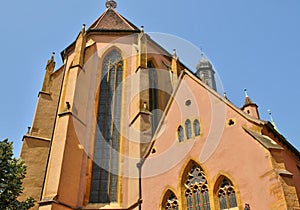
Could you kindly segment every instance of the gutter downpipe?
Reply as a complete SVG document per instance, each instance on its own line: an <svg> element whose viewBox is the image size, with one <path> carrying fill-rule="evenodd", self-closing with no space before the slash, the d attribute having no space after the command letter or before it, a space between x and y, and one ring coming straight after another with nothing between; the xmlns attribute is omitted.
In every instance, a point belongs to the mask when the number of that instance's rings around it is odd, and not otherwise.
<svg viewBox="0 0 300 210"><path fill-rule="evenodd" d="M139 191L138 206L139 208L137 209L142 210L142 201L143 203L142 196L142 167L145 161L145 158L140 158L140 160L137 164L138 171L139 175Z"/></svg>

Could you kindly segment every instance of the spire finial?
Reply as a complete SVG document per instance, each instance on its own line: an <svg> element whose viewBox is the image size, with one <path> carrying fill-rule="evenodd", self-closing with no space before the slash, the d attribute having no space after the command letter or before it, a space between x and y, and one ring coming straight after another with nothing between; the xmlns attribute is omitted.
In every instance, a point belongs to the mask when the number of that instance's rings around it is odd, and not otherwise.
<svg viewBox="0 0 300 210"><path fill-rule="evenodd" d="M173 49L173 57L176 58L177 58L177 50L175 49Z"/></svg>
<svg viewBox="0 0 300 210"><path fill-rule="evenodd" d="M266 110L268 111L270 118L270 119L273 124L274 121L272 115L272 113L270 109Z"/></svg>
<svg viewBox="0 0 300 210"><path fill-rule="evenodd" d="M225 99L229 99L227 97L227 93L225 91L223 94Z"/></svg>
<svg viewBox="0 0 300 210"><path fill-rule="evenodd" d="M53 63L55 58L55 52L52 52L51 58L47 61L47 66L51 63Z"/></svg>
<svg viewBox="0 0 300 210"><path fill-rule="evenodd" d="M106 3L106 7L109 9L113 8L114 10L117 6L117 5L116 1L112 0L107 0Z"/></svg>
<svg viewBox="0 0 300 210"><path fill-rule="evenodd" d="M55 52L52 52L51 60L54 60Z"/></svg>
<svg viewBox="0 0 300 210"><path fill-rule="evenodd" d="M272 115L272 113L270 109L266 110L268 111L270 118L272 124L276 130L278 130Z"/></svg>
<svg viewBox="0 0 300 210"><path fill-rule="evenodd" d="M202 47L200 47L201 54L201 58L204 58L204 53Z"/></svg>
<svg viewBox="0 0 300 210"><path fill-rule="evenodd" d="M246 87L244 90L245 94L245 97L249 97L248 94Z"/></svg>

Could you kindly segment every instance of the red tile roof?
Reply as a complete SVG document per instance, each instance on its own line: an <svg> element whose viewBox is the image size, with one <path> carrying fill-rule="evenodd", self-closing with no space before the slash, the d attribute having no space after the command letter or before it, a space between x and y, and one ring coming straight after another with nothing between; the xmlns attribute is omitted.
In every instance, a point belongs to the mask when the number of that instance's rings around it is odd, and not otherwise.
<svg viewBox="0 0 300 210"><path fill-rule="evenodd" d="M94 30L113 31L128 31L139 32L140 30L133 24L125 18L119 14L116 10L112 8L108 8L90 27L89 30Z"/></svg>

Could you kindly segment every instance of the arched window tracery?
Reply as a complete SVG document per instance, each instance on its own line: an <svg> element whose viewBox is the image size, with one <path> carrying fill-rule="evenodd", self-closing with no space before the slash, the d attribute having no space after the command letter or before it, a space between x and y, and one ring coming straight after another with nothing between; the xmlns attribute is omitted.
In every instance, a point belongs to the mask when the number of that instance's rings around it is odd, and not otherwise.
<svg viewBox="0 0 300 210"><path fill-rule="evenodd" d="M227 178L223 178L223 179L218 189L217 193L219 201L220 208L221 210L226 209L237 207L237 203L235 190L232 184L231 183Z"/></svg>
<svg viewBox="0 0 300 210"><path fill-rule="evenodd" d="M102 79L100 85L98 110L97 123L94 148L93 164L91 182L90 203L104 203L117 202L118 192L118 180L119 158L120 135L119 133L121 114L122 85L123 69L123 60L119 50L113 49L103 58L102 69Z"/></svg>
<svg viewBox="0 0 300 210"><path fill-rule="evenodd" d="M185 195L187 207L188 210L210 210L210 203L208 189L207 181L206 176L202 168L195 164L193 164L189 171L187 175L184 183L185 191Z"/></svg>
<svg viewBox="0 0 300 210"><path fill-rule="evenodd" d="M175 194L170 190L168 190L165 195L163 200L162 207L163 210L179 210L179 205L178 200Z"/></svg>

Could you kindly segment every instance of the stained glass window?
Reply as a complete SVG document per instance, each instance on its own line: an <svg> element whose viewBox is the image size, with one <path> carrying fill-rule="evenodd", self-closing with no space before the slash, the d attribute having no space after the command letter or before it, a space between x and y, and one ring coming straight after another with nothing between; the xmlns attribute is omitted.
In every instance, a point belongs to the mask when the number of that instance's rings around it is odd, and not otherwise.
<svg viewBox="0 0 300 210"><path fill-rule="evenodd" d="M152 134L154 134L158 124L160 116L159 115L160 112L156 109L158 109L158 84L157 71L152 61L148 61L147 65L149 74L149 110L152 114L151 124L152 126Z"/></svg>
<svg viewBox="0 0 300 210"><path fill-rule="evenodd" d="M120 85L122 81L123 71L123 62L120 53L114 49L107 54L104 59L102 65L102 73L103 77L100 84L100 88L98 110L97 124L94 148L94 157L91 183L90 202L93 203L104 203L117 202L118 182L119 155L120 137L118 128L120 128L121 110L122 87Z"/></svg>
<svg viewBox="0 0 300 210"><path fill-rule="evenodd" d="M185 123L185 126L187 139L190 139L192 137L192 133L191 122L188 118Z"/></svg>
<svg viewBox="0 0 300 210"><path fill-rule="evenodd" d="M195 164L193 164L187 175L186 180L184 184L185 188L185 194L187 205L187 209L190 210L195 210L193 209L200 210L210 210L210 205L208 189L207 183L206 176L204 172L200 167Z"/></svg>
<svg viewBox="0 0 300 210"><path fill-rule="evenodd" d="M177 198L173 192L169 191L168 191L165 196L164 200L163 209L166 210L178 210L179 208L178 202Z"/></svg>
<svg viewBox="0 0 300 210"><path fill-rule="evenodd" d="M224 178L221 183L218 189L218 194L220 209L228 209L232 208L237 207L236 195L235 192L234 188L231 183L227 178Z"/></svg>
<svg viewBox="0 0 300 210"><path fill-rule="evenodd" d="M185 193L186 198L187 202L187 209L189 210L193 210L193 205L194 207L193 200L193 194L191 190L189 189L187 189Z"/></svg>
<svg viewBox="0 0 300 210"><path fill-rule="evenodd" d="M210 206L209 195L207 185L204 185L202 188L203 203L204 209L205 210L210 210Z"/></svg>
<svg viewBox="0 0 300 210"><path fill-rule="evenodd" d="M194 128L194 132L195 136L199 136L200 134L200 124L198 120L196 120L198 119L194 120L193 124Z"/></svg>
<svg viewBox="0 0 300 210"><path fill-rule="evenodd" d="M179 126L177 131L178 133L178 141L181 142L184 140L184 131L182 126Z"/></svg>
<svg viewBox="0 0 300 210"><path fill-rule="evenodd" d="M220 205L220 209L227 209L227 204L225 191L221 189L220 189L218 193L219 201Z"/></svg>
<svg viewBox="0 0 300 210"><path fill-rule="evenodd" d="M228 191L227 191L229 203L230 208L233 207L237 207L237 204L235 192L233 188L232 187L228 188Z"/></svg>

